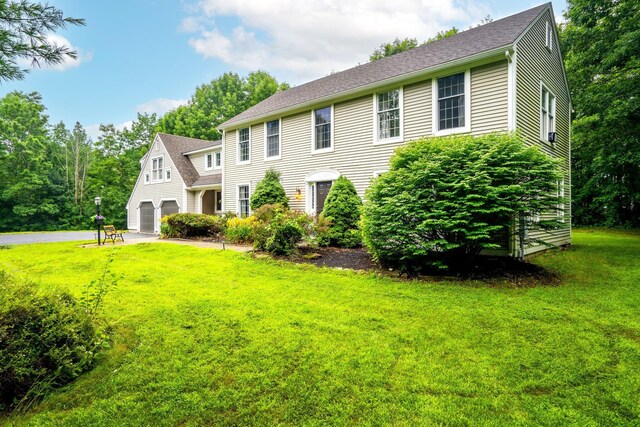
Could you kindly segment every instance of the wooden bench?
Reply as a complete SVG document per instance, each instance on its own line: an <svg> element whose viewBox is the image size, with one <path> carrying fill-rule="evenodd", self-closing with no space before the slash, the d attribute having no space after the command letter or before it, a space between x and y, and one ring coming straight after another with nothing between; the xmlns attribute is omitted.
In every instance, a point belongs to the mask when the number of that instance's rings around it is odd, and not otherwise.
<svg viewBox="0 0 640 427"><path fill-rule="evenodd" d="M105 243L108 237L109 238L111 239L113 244L115 244L115 239L119 238L124 242L123 234L122 231L118 231L113 225L104 225L103 227L105 238L104 236L103 243Z"/></svg>

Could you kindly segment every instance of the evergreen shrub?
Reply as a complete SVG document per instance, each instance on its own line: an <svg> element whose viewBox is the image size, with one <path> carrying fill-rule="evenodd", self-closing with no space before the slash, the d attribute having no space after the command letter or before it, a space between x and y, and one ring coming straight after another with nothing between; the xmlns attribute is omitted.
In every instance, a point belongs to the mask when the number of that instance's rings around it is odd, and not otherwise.
<svg viewBox="0 0 640 427"><path fill-rule="evenodd" d="M534 242L524 230L538 228L555 228L559 226L555 210L562 200L557 197L558 181L561 177L558 162L535 147L526 147L521 137L516 134L495 134L477 137L459 135L418 140L398 149L390 161L390 170L377 178L367 191L363 211L363 233L365 244L374 257L384 265L400 267L408 272L416 272L426 265L442 267L465 267L483 250L500 248L495 236L509 229L516 229L523 243L530 244Z"/></svg>
<svg viewBox="0 0 640 427"><path fill-rule="evenodd" d="M263 205L272 204L279 204L287 208L288 206L288 199L280 182L280 172L274 169L267 170L263 179L257 183L256 187L250 199L250 208L255 211Z"/></svg>
<svg viewBox="0 0 640 427"><path fill-rule="evenodd" d="M360 246L362 242L359 224L361 213L362 202L352 182L344 176L340 176L332 185L325 201L324 209L320 216L325 218L330 222L328 235L329 239L329 244L347 248Z"/></svg>

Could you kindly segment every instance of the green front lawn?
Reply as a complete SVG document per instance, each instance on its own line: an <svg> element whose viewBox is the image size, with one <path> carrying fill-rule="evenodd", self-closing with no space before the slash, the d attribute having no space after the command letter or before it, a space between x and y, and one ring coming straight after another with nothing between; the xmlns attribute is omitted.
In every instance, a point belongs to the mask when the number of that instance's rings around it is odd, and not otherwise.
<svg viewBox="0 0 640 427"><path fill-rule="evenodd" d="M0 252L0 268L40 283L42 287L63 286L78 294L84 285L97 275L110 251L116 252L112 270L126 275L105 302L105 316L114 329L114 344L94 370L48 398L29 413L0 421L20 425L268 425L385 424L408 425L509 425L638 425L640 421L640 235L632 232L575 231L573 247L566 251L552 251L536 257L534 262L556 269L563 277L561 285L519 289L491 286L478 282L409 282L363 274L253 259L249 255L179 245L153 244L84 249L69 243L16 246Z"/></svg>

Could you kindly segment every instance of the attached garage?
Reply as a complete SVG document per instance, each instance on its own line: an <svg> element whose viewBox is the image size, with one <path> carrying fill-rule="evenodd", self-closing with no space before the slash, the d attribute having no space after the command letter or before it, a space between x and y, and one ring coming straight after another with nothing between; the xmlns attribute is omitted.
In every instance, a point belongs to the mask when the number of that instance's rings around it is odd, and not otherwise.
<svg viewBox="0 0 640 427"><path fill-rule="evenodd" d="M140 214L140 218L139 231L145 233L155 233L155 208L153 202L141 202L139 208Z"/></svg>
<svg viewBox="0 0 640 427"><path fill-rule="evenodd" d="M161 207L161 218L165 216L177 213L179 213L179 207L177 202L175 201L163 201Z"/></svg>

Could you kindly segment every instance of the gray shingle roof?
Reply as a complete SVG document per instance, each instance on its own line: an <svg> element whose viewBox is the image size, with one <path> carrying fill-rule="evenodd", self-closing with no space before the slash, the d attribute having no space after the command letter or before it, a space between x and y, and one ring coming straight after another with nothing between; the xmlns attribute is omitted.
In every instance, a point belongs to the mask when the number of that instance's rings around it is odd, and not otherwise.
<svg viewBox="0 0 640 427"><path fill-rule="evenodd" d="M211 147L221 146L221 140L214 141L210 141L161 133L157 133L161 140L171 159L187 187L191 186L201 177L187 156L183 155L183 153Z"/></svg>
<svg viewBox="0 0 640 427"><path fill-rule="evenodd" d="M425 70L468 57L512 45L523 32L551 3L547 3L536 7L484 25L464 31L454 36L421 46L392 56L368 63L303 84L275 94L220 125L222 129L229 128L238 123L258 118L313 101L332 97L364 87L408 74Z"/></svg>
<svg viewBox="0 0 640 427"><path fill-rule="evenodd" d="M195 181L191 186L192 187L196 187L213 185L222 183L222 177L221 173L219 173L212 175L208 175L202 176Z"/></svg>

